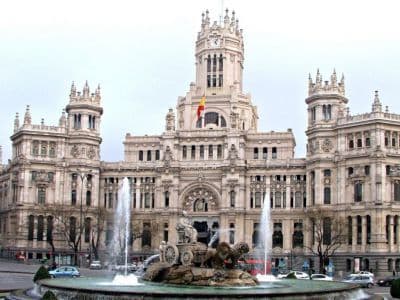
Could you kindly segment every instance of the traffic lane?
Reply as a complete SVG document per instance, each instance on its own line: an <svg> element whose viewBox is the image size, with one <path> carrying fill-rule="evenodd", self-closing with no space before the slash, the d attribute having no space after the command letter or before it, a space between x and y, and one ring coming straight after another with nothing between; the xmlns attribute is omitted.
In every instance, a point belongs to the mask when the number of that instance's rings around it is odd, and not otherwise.
<svg viewBox="0 0 400 300"><path fill-rule="evenodd" d="M5 291L15 290L20 289L27 289L31 288L35 285L34 284L32 280L33 278L33 274L19 273L5 272L1 272L0 275L0 291L4 292Z"/></svg>

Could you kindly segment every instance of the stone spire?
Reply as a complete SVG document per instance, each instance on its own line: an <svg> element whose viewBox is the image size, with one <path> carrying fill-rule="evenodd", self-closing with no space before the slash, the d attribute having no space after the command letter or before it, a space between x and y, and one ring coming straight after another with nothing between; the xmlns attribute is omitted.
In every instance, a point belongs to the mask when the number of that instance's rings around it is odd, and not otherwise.
<svg viewBox="0 0 400 300"><path fill-rule="evenodd" d="M74 81L73 81L71 86L70 97L75 97L76 95L76 87L74 83Z"/></svg>
<svg viewBox="0 0 400 300"><path fill-rule="evenodd" d="M309 85L308 83L309 96L315 95L318 94L338 94L342 96L346 95L345 94L344 81L344 77L342 74L342 78L340 82L337 81L337 77L336 70L334 69L329 82L328 80L323 83L322 76L320 73L319 69L317 69L316 78L314 83L310 74L309 75Z"/></svg>
<svg viewBox="0 0 400 300"><path fill-rule="evenodd" d="M20 126L19 119L19 115L17 111L14 122L14 132L17 132Z"/></svg>
<svg viewBox="0 0 400 300"><path fill-rule="evenodd" d="M90 93L89 84L88 86L88 81L86 80L83 90L83 98L89 98Z"/></svg>
<svg viewBox="0 0 400 300"><path fill-rule="evenodd" d="M166 116L166 131L174 131L175 129L175 115L172 108L170 108Z"/></svg>
<svg viewBox="0 0 400 300"><path fill-rule="evenodd" d="M24 117L24 123L22 124L26 125L30 125L31 124L31 120L30 107L31 106L27 105Z"/></svg>
<svg viewBox="0 0 400 300"><path fill-rule="evenodd" d="M62 127L66 127L66 118L65 109L63 109L62 114L59 120L59 126Z"/></svg>
<svg viewBox="0 0 400 300"><path fill-rule="evenodd" d="M375 95L373 104L372 105L372 112L382 112L382 105L379 98L378 91L375 91Z"/></svg>

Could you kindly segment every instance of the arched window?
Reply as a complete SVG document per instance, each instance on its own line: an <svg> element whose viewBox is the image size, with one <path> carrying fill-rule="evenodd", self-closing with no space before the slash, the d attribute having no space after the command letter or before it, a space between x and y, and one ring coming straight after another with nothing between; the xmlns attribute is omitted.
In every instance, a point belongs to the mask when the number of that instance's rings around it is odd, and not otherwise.
<svg viewBox="0 0 400 300"><path fill-rule="evenodd" d="M216 72L217 66L217 58L216 54L214 54L213 59L212 71L215 72Z"/></svg>
<svg viewBox="0 0 400 300"><path fill-rule="evenodd" d="M89 191L86 191L86 206L91 206L91 191L87 190Z"/></svg>
<svg viewBox="0 0 400 300"><path fill-rule="evenodd" d="M155 153L155 160L159 160L160 158L160 150L156 150Z"/></svg>
<svg viewBox="0 0 400 300"><path fill-rule="evenodd" d="M139 161L143 161L143 151L141 150L139 150Z"/></svg>
<svg viewBox="0 0 400 300"><path fill-rule="evenodd" d="M331 191L330 187L324 187L324 204L331 204Z"/></svg>
<svg viewBox="0 0 400 300"><path fill-rule="evenodd" d="M77 193L75 189L74 188L71 192L71 205L76 205L77 199Z"/></svg>
<svg viewBox="0 0 400 300"><path fill-rule="evenodd" d="M400 183L399 181L395 181L393 185L394 187L394 201L400 201Z"/></svg>
<svg viewBox="0 0 400 300"><path fill-rule="evenodd" d="M211 72L211 57L212 56L208 55L207 60L207 72Z"/></svg>
<svg viewBox="0 0 400 300"><path fill-rule="evenodd" d="M165 207L169 207L169 191L165 191L164 194L164 205Z"/></svg>
<svg viewBox="0 0 400 300"><path fill-rule="evenodd" d="M230 244L234 244L235 242L235 225L234 223L230 223L229 236L229 242Z"/></svg>
<svg viewBox="0 0 400 300"><path fill-rule="evenodd" d="M32 239L33 241L34 233L34 217L33 215L29 215L28 218L28 237L27 239L31 241Z"/></svg>
<svg viewBox="0 0 400 300"><path fill-rule="evenodd" d="M142 247L149 246L147 247L151 247L151 243L152 237L150 223L144 223L143 225L142 242Z"/></svg>
<svg viewBox="0 0 400 300"><path fill-rule="evenodd" d="M84 229L84 241L87 243L91 242L90 241L91 223L91 218L85 218Z"/></svg>
<svg viewBox="0 0 400 300"><path fill-rule="evenodd" d="M274 223L274 230L272 238L272 246L273 248L278 247L283 248L283 240L282 227L282 223Z"/></svg>
<svg viewBox="0 0 400 300"><path fill-rule="evenodd" d="M54 225L53 222L53 218L52 216L48 216L47 219L47 229L46 240L48 241L52 241L53 239L53 229Z"/></svg>
<svg viewBox="0 0 400 300"><path fill-rule="evenodd" d="M38 215L37 232L37 240L39 241L43 241L44 224L44 218L41 214L39 217Z"/></svg>
<svg viewBox="0 0 400 300"><path fill-rule="evenodd" d="M296 222L298 223L294 223L294 230L292 238L292 243L293 247L303 247L303 235L302 228L303 226L301 222Z"/></svg>
<svg viewBox="0 0 400 300"><path fill-rule="evenodd" d="M230 193L230 206L231 208L235 207L235 202L236 194L234 190L231 190Z"/></svg>
<svg viewBox="0 0 400 300"><path fill-rule="evenodd" d="M74 217L70 217L69 222L69 238L70 242L75 242L76 236L76 218Z"/></svg>
<svg viewBox="0 0 400 300"><path fill-rule="evenodd" d="M219 71L223 71L223 58L222 54L220 54L219 59Z"/></svg>
<svg viewBox="0 0 400 300"><path fill-rule="evenodd" d="M329 245L331 242L331 219L328 217L323 219L323 244L325 245Z"/></svg>
<svg viewBox="0 0 400 300"><path fill-rule="evenodd" d="M351 245L352 243L352 218L353 217L349 216L347 218L347 233L348 245Z"/></svg>
<svg viewBox="0 0 400 300"><path fill-rule="evenodd" d="M195 159L196 155L196 147L197 146L193 145L191 147L191 159Z"/></svg>
<svg viewBox="0 0 400 300"><path fill-rule="evenodd" d="M267 159L268 152L268 148L267 147L263 147L263 159Z"/></svg>

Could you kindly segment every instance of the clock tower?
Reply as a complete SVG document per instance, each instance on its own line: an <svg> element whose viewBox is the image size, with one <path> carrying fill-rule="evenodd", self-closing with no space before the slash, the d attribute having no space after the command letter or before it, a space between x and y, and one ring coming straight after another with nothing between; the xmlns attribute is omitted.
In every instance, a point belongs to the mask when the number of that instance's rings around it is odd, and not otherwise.
<svg viewBox="0 0 400 300"><path fill-rule="evenodd" d="M252 103L250 94L245 94L242 89L244 52L243 33L239 26L239 22L233 11L230 15L227 9L224 17L220 24L216 21L211 24L208 10L202 14L201 30L198 34L195 47L196 71L196 81L191 83L190 88L185 97L179 97L177 107L178 123L177 130L230 129L244 131L256 131L258 118L257 109ZM200 118L197 113L201 99L205 99L204 109Z"/></svg>
<svg viewBox="0 0 400 300"><path fill-rule="evenodd" d="M196 61L196 86L201 88L202 92L206 95L211 95L226 94L233 88L240 93L242 90L243 51L243 35L233 11L230 17L227 9L222 24L218 24L216 21L211 25L208 11L202 14L202 19L201 30L198 34L195 53Z"/></svg>

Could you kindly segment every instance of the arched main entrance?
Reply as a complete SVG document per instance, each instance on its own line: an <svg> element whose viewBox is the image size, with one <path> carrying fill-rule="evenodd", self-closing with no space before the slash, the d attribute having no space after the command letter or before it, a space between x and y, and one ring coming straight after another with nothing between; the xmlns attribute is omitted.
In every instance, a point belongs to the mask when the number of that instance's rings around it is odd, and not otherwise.
<svg viewBox="0 0 400 300"><path fill-rule="evenodd" d="M183 208L187 213L190 219L192 226L198 231L197 241L204 243L212 247L217 245L219 240L218 235L220 225L220 222L217 208L220 198L215 188L211 185L202 183L204 184L197 184L190 187L184 192L182 198Z"/></svg>

